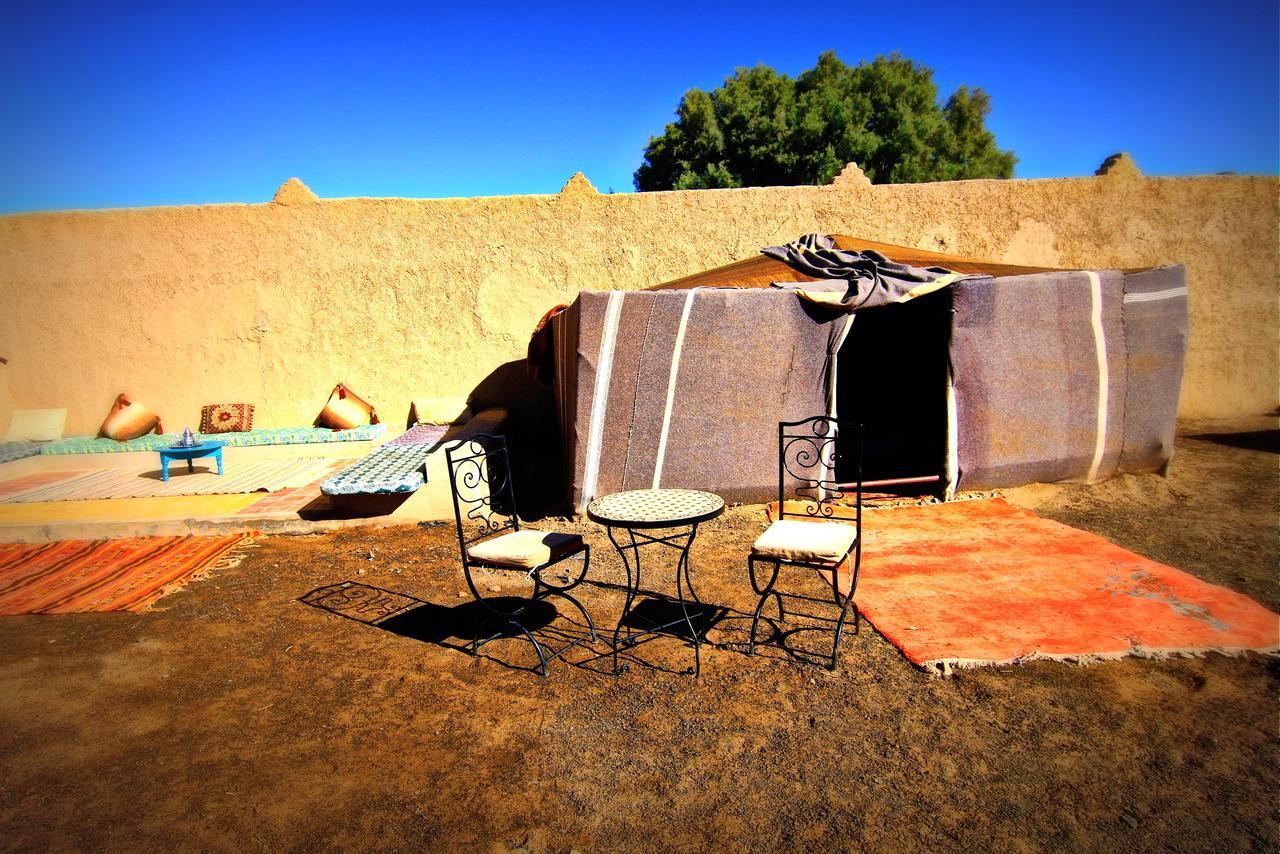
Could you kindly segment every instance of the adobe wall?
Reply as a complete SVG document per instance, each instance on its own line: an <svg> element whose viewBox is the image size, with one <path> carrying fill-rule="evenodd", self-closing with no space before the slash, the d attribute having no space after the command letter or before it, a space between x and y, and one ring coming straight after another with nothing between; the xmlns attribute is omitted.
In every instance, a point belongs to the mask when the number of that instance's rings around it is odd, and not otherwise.
<svg viewBox="0 0 1280 854"><path fill-rule="evenodd" d="M414 395L461 395L519 375L503 364L522 358L531 327L545 310L584 289L639 288L753 255L759 248L817 230L1013 263L1101 267L1185 263L1190 271L1192 338L1180 410L1193 418L1269 412L1278 406L1280 325L1277 179L1253 177L1148 178L1118 171L1102 177L868 186L853 172L829 186L602 195L577 176L557 195L448 199L315 199L304 187L290 186L272 203L25 214L0 217L0 358L0 430L8 424L9 408L69 407L67 434L93 433L118 392L126 391L161 413L169 430L197 424L202 403L253 401L261 427L309 424L340 379L378 406L385 422L401 426Z"/></svg>

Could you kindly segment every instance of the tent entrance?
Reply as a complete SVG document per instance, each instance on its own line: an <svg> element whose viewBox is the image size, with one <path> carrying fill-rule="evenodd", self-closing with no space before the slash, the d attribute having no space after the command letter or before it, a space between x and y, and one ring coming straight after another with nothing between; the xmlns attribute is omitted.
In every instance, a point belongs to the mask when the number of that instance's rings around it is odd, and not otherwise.
<svg viewBox="0 0 1280 854"><path fill-rule="evenodd" d="M940 491L946 461L948 357L952 314L950 292L945 290L901 304L860 311L838 356L837 403L839 418L864 424L863 481L909 481L885 485L883 491L917 494ZM853 471L836 471L842 481L853 480Z"/></svg>

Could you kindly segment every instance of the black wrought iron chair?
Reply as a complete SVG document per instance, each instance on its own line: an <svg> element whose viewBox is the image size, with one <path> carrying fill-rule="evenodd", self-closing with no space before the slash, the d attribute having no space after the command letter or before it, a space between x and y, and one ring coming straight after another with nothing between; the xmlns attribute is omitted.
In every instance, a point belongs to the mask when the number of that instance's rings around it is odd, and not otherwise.
<svg viewBox="0 0 1280 854"><path fill-rule="evenodd" d="M830 583L834 604L841 609L835 627L830 668L836 669L842 634L851 608L854 613L855 634L860 621L854 599L860 566L862 521L862 425L820 415L799 421L779 423L778 467L779 493L776 520L755 542L748 562L752 587L760 597L752 619L748 656L755 653L757 627L765 604L771 595L777 599L780 623L787 619L782 595L774 589L783 566L814 570ZM852 555L852 564L847 593L842 592L841 567ZM757 575L757 563L773 566L767 582L761 584ZM837 507L852 512L852 518L836 514ZM845 502L851 495L855 500L851 508ZM787 594L799 598L821 601L796 594Z"/></svg>
<svg viewBox="0 0 1280 854"><path fill-rule="evenodd" d="M516 629L531 642L538 656L541 675L547 676L549 662L573 646L571 642L549 656L520 618L548 597L555 596L572 604L584 617L592 643L597 637L593 621L584 606L567 592L583 582L589 566L590 549L581 536L521 528L516 508L508 454L504 436L478 432L445 451L452 491L463 570L468 587L475 599L488 613L478 624L471 652L477 656L481 646L504 635L503 631L484 637L485 629L498 624ZM528 597L496 597L485 599L472 576L473 567L523 572L534 586ZM559 584L544 575L547 569L576 556L581 556L581 572L569 575L567 583ZM504 607L515 598L517 605Z"/></svg>

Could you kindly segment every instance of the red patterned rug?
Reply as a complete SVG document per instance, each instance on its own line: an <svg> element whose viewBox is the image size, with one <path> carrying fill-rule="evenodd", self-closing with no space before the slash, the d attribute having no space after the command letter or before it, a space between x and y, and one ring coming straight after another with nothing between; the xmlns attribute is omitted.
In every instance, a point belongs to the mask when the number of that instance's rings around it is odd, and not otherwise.
<svg viewBox="0 0 1280 854"><path fill-rule="evenodd" d="M91 541L67 541L44 544L0 544L0 616L31 614L60 614L113 611L141 611L167 593L171 592L211 569L234 548L251 539L247 534L222 536L152 537Z"/></svg>
<svg viewBox="0 0 1280 854"><path fill-rule="evenodd" d="M954 666L972 666L1044 658L1081 662L1130 655L1154 657L1182 654L1258 652L1273 653L1280 649L1280 617L1250 598L1136 554L1094 535L1014 507L1001 499L992 499L864 512L864 545L862 569L856 600L863 614L916 665L947 671Z"/></svg>

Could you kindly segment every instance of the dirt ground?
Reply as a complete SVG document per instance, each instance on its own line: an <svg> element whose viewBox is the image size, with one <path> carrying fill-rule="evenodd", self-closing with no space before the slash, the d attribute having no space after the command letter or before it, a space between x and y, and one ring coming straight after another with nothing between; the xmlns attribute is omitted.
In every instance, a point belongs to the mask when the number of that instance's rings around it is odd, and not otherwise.
<svg viewBox="0 0 1280 854"><path fill-rule="evenodd" d="M604 644L573 647L544 680L528 671L532 648L523 640L495 640L474 660L462 648L475 620L463 587L453 527L354 530L263 540L242 563L165 599L150 613L0 619L0 849L323 850L358 848L461 851L1070 849L1274 850L1280 843L1277 662L1261 657L1118 661L1082 667L1047 662L965 671L945 680L918 671L864 622L834 675L770 645L750 660L742 653L752 598L742 558L762 523L755 507L734 509L704 529L695 548L695 579L703 599L726 608L705 649L700 680L683 673L692 651L679 637L659 636L629 653L630 670L614 678ZM1010 491L1010 500L1278 607L1280 468L1274 419L1232 424L1185 424L1171 477L1124 477L1096 486L1040 486ZM577 523L593 547L592 584L578 589L599 625L612 627L622 604L620 563L599 528ZM347 581L385 591L343 616L316 606L315 590ZM818 649L830 636L816 630L791 636L791 646ZM559 620L541 636L582 635L581 627ZM407 611L375 626L378 601ZM666 588L667 576L652 575L647 587Z"/></svg>

